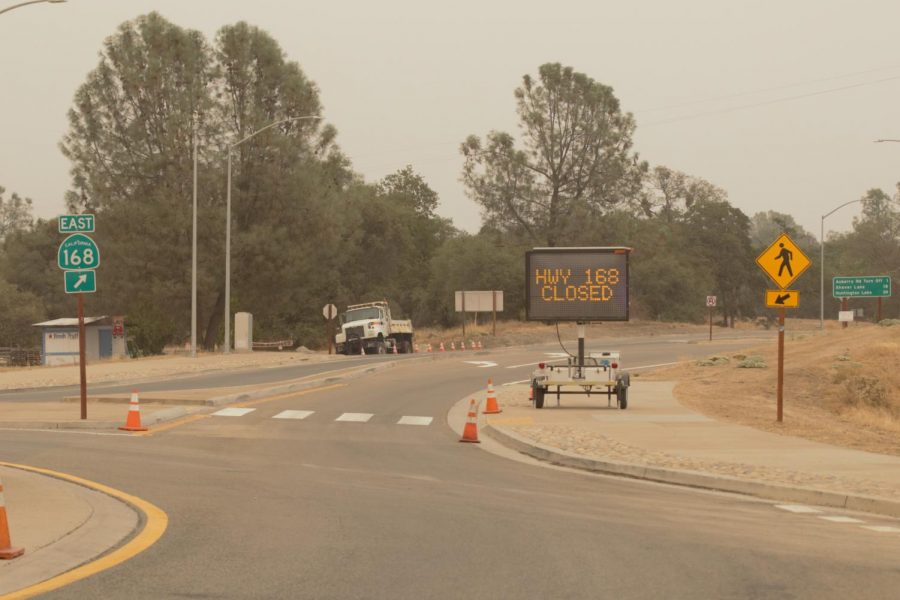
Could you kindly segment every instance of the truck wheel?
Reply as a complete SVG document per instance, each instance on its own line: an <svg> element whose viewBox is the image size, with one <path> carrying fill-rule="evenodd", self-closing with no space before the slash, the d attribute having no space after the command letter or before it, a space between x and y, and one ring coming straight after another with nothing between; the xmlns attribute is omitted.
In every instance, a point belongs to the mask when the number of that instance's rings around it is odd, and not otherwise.
<svg viewBox="0 0 900 600"><path fill-rule="evenodd" d="M616 387L616 394L618 405L621 410L627 409L627 394L628 388L623 386Z"/></svg>
<svg viewBox="0 0 900 600"><path fill-rule="evenodd" d="M534 387L534 407L537 409L542 409L544 404L545 392L546 392L545 388L541 387Z"/></svg>
<svg viewBox="0 0 900 600"><path fill-rule="evenodd" d="M409 340L404 340L400 343L399 352L402 354L407 354L412 352L411 344Z"/></svg>
<svg viewBox="0 0 900 600"><path fill-rule="evenodd" d="M375 353L378 354L382 355L386 353L386 346L384 340L381 340L377 341L376 346Z"/></svg>

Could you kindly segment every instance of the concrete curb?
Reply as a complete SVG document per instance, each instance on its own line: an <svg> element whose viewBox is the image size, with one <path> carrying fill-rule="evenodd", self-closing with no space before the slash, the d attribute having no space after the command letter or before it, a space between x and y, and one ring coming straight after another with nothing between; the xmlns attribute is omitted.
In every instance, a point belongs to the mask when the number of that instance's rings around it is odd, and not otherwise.
<svg viewBox="0 0 900 600"><path fill-rule="evenodd" d="M483 428L485 434L509 448L542 461L561 466L607 474L683 486L748 495L778 501L803 503L870 513L893 517L900 517L900 502L879 498L820 490L811 488L795 487L745 480L693 471L670 469L588 458L536 443L496 425L488 425Z"/></svg>
<svg viewBox="0 0 900 600"><path fill-rule="evenodd" d="M219 406L232 403L251 400L280 394L303 390L320 385L328 385L342 381L354 379L369 374L378 372L396 366L398 361L386 362L360 368L351 368L348 373L347 370L338 370L334 374L321 378L287 384L245 392L214 397L206 399L205 406Z"/></svg>
<svg viewBox="0 0 900 600"><path fill-rule="evenodd" d="M198 406L178 406L158 411L151 415L142 416L142 425L155 425L180 418L187 415L200 412L212 407L298 391L322 385L327 385L360 377L397 366L398 360L360 367L338 370L324 377L307 380L244 392L219 396L206 399ZM114 430L124 423L124 414L122 421L0 421L0 429L101 430Z"/></svg>

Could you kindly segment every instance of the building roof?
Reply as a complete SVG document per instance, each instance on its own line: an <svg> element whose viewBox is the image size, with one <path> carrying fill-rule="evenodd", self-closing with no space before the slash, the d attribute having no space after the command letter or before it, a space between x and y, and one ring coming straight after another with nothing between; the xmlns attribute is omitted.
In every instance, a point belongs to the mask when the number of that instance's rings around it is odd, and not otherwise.
<svg viewBox="0 0 900 600"><path fill-rule="evenodd" d="M78 318L60 318L53 320L32 324L32 326L39 327L71 327L78 326ZM107 318L107 316L100 316L98 317L85 317L84 320L85 325L88 325Z"/></svg>

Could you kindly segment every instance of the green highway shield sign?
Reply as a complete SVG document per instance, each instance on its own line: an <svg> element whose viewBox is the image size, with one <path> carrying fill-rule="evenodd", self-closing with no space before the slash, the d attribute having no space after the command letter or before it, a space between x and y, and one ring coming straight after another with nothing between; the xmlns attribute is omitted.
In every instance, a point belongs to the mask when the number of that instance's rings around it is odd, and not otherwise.
<svg viewBox="0 0 900 600"><path fill-rule="evenodd" d="M78 270L76 271L65 271L65 293L69 294L86 293L92 293L96 292L96 272L92 270Z"/></svg>
<svg viewBox="0 0 900 600"><path fill-rule="evenodd" d="M889 297L892 295L891 278L888 276L855 276L851 277L833 277L833 297L838 298L865 297Z"/></svg>
<svg viewBox="0 0 900 600"><path fill-rule="evenodd" d="M98 247L90 237L81 233L76 233L66 238L59 247L58 256L58 267L64 270L73 270L94 269L98 267L100 263L100 256Z"/></svg>
<svg viewBox="0 0 900 600"><path fill-rule="evenodd" d="M61 233L78 233L76 232L87 233L94 232L95 228L95 216L91 214L78 214L74 215L61 215L58 219L58 231Z"/></svg>

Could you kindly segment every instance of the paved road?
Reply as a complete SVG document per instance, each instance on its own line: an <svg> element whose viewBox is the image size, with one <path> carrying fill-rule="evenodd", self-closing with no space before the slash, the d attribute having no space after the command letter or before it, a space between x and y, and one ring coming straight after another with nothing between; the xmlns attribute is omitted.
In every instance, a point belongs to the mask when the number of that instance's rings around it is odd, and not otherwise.
<svg viewBox="0 0 900 600"><path fill-rule="evenodd" d="M499 383L526 378L531 367L506 368L540 359L538 351L513 350L476 357L500 363L484 370L455 357L408 364L336 387L261 404L244 416L213 416L146 438L22 432L5 434L0 446L4 458L74 473L146 498L169 513L170 529L156 545L127 563L46 596L50 598L798 598L895 598L900 585L900 539L778 509L771 502L542 468L500 458L473 445L460 444L446 425L446 412L455 401L481 388L489 374ZM629 365L636 366L710 353L715 347L666 341L622 341ZM399 425L401 417L432 417L430 425ZM286 410L312 412L303 419L275 419ZM336 421L348 413L373 415L367 422Z"/></svg>

